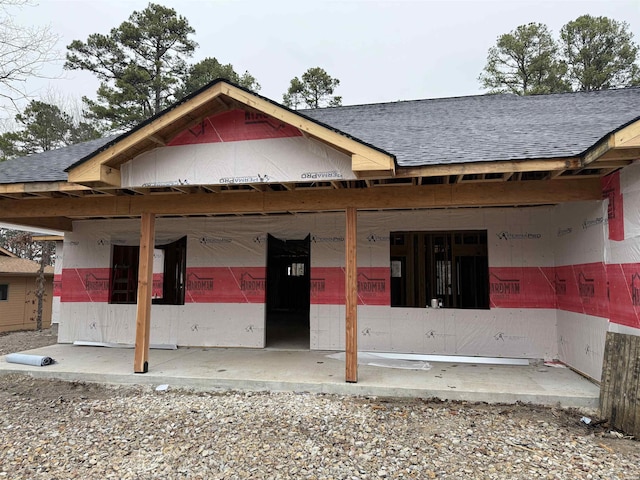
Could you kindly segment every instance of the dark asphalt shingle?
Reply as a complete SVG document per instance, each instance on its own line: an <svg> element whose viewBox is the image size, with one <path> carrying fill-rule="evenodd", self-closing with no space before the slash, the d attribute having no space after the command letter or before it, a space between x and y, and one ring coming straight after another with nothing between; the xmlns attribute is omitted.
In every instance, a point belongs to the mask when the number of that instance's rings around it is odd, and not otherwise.
<svg viewBox="0 0 640 480"><path fill-rule="evenodd" d="M391 154L395 156L399 166L412 166L520 159L535 159L576 156L582 154L608 134L631 122L640 118L640 87L614 90L519 97L514 95L489 95L421 100L304 110L299 113ZM110 137L27 157L0 162L0 184L11 183L67 180L65 169L97 150L116 137Z"/></svg>
<svg viewBox="0 0 640 480"><path fill-rule="evenodd" d="M515 95L490 95L422 100L310 110L301 110L303 114L333 127L395 155L400 166L412 166L501 160L563 157L579 155L609 133L640 117L640 87L614 90L519 97Z"/></svg>
<svg viewBox="0 0 640 480"><path fill-rule="evenodd" d="M74 162L99 148L114 137L103 138L53 150L0 162L0 184L40 182L66 181L68 177L64 169Z"/></svg>

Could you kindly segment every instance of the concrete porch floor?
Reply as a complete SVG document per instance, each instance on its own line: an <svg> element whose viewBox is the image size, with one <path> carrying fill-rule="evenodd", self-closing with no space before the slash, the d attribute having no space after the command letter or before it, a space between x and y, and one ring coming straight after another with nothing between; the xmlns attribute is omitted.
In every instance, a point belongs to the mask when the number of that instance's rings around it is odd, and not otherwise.
<svg viewBox="0 0 640 480"><path fill-rule="evenodd" d="M410 370L358 365L358 383L344 383L345 364L341 361L327 358L327 354L335 352L264 349L222 348L180 348L176 350L151 350L149 356L149 372L145 374L133 374L134 349L107 348L58 344L23 352L31 354L50 356L57 362L53 365L40 367L9 363L0 356L0 373L26 373L39 378L54 378L62 380L116 384L167 384L171 387L180 387L211 391L224 389L286 391L351 395L438 398L444 400L463 400L473 402L504 403L520 402L568 407L599 408L599 387L569 369L543 366L516 366L431 362L431 370Z"/></svg>

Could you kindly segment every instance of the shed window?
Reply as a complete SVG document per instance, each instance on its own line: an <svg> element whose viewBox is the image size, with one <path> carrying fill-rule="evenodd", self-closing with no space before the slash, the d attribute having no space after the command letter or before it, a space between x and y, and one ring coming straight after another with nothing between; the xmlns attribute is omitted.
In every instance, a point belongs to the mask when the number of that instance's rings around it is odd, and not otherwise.
<svg viewBox="0 0 640 480"><path fill-rule="evenodd" d="M487 231L446 231L444 232L391 232L390 239L391 283L391 305L398 307L429 307L434 299L446 308L477 309L489 309L489 287L487 241Z"/></svg>
<svg viewBox="0 0 640 480"><path fill-rule="evenodd" d="M154 253L154 277L152 293L154 304L160 304L183 305L185 294L186 246L186 236L175 242L164 245L155 246ZM137 300L139 260L139 246L114 245L112 255L109 299L112 304L135 304Z"/></svg>
<svg viewBox="0 0 640 480"><path fill-rule="evenodd" d="M0 301L7 301L8 299L8 284L0 284Z"/></svg>

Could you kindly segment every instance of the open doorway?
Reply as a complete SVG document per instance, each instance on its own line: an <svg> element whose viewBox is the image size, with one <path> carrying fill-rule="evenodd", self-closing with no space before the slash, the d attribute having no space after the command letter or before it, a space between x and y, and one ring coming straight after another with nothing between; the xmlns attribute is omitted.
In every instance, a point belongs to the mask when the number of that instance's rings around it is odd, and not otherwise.
<svg viewBox="0 0 640 480"><path fill-rule="evenodd" d="M283 240L268 234L267 255L266 311L266 347L275 348L308 349L310 345L310 325L309 321L310 305L310 234L304 240Z"/></svg>

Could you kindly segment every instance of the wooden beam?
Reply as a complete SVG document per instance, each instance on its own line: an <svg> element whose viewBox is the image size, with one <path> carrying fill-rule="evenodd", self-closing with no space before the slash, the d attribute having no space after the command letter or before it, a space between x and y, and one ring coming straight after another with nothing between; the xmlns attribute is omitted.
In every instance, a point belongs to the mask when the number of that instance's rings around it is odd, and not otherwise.
<svg viewBox="0 0 640 480"><path fill-rule="evenodd" d="M597 160L615 147L614 141L612 135L609 135L597 144L584 155L583 160L583 166L587 165Z"/></svg>
<svg viewBox="0 0 640 480"><path fill-rule="evenodd" d="M62 241L64 240L64 236L56 235L33 235L32 238L33 241Z"/></svg>
<svg viewBox="0 0 640 480"><path fill-rule="evenodd" d="M155 241L155 214L145 212L141 216L140 246L139 249L139 267L136 324L136 334L134 358L134 373L148 373L148 362L150 331L150 325L151 305L153 278L153 256Z"/></svg>
<svg viewBox="0 0 640 480"><path fill-rule="evenodd" d="M357 154L352 154L352 171L358 175L362 174L369 175L387 174L391 175L395 170L395 163L392 157L382 158L379 155L374 158L369 158L363 155Z"/></svg>
<svg viewBox="0 0 640 480"><path fill-rule="evenodd" d="M85 192L91 190L89 187L72 183L64 182L34 182L30 183L0 184L0 194L23 193L59 192L64 193L68 193L72 191L76 192Z"/></svg>
<svg viewBox="0 0 640 480"><path fill-rule="evenodd" d="M144 212L153 211L160 215L183 215L241 213L278 213L290 211L343 211L349 206L360 209L385 209L502 206L548 204L601 199L601 188L598 178L572 177L563 181L562 188L558 188L557 180L545 180L427 185L414 186L406 185L367 189L349 189L277 191L262 192L252 191L222 192L216 195L201 193L182 195L169 194L122 196L87 196L80 198L66 198L18 200L0 199L0 218L66 217L79 218L95 216L116 217L139 216Z"/></svg>
<svg viewBox="0 0 640 480"><path fill-rule="evenodd" d="M73 230L72 225L72 220L64 217L48 217L40 218L36 217L30 218L23 218L7 217L2 219L2 223L10 223L19 226L24 226L32 228L39 228L69 232Z"/></svg>
<svg viewBox="0 0 640 480"><path fill-rule="evenodd" d="M150 135L148 138L155 143L163 147L166 146L167 143L165 139L163 138L158 134L153 134L155 135Z"/></svg>
<svg viewBox="0 0 640 480"><path fill-rule="evenodd" d="M577 175L575 173L571 175L563 175L558 177L557 176L555 180L560 180L564 181L572 178L591 179L600 179L603 175L600 173L585 174L581 174Z"/></svg>
<svg viewBox="0 0 640 480"><path fill-rule="evenodd" d="M613 138L614 148L626 149L627 148L636 148L640 147L640 121L636 121L614 133Z"/></svg>
<svg viewBox="0 0 640 480"><path fill-rule="evenodd" d="M187 194L191 193L191 192L194 187L186 186L175 186L173 185L168 188L178 193Z"/></svg>
<svg viewBox="0 0 640 480"><path fill-rule="evenodd" d="M346 247L345 256L345 309L346 313L345 354L346 360L345 381L351 383L357 383L357 304L358 296L357 273L357 209L349 206L346 210L346 220L345 243Z"/></svg>
<svg viewBox="0 0 640 480"><path fill-rule="evenodd" d="M25 194L23 193L0 193L0 196L4 198L15 199L19 200L25 198Z"/></svg>
<svg viewBox="0 0 640 480"><path fill-rule="evenodd" d="M518 160L456 164L415 167L397 167L395 177L399 178L406 177L417 177L424 176L428 177L450 175L478 175L496 173L541 171L579 168L581 165L580 159L576 157L569 158L559 158L528 160Z"/></svg>
<svg viewBox="0 0 640 480"><path fill-rule="evenodd" d="M488 178L490 179L485 178L485 175L481 175L481 178L474 178L466 180L462 180L462 182L467 183L479 183L498 182L502 182L504 181L502 177L496 178Z"/></svg>
<svg viewBox="0 0 640 480"><path fill-rule="evenodd" d="M108 186L121 187L121 179L120 170L103 164L87 162L85 167L81 170L72 170L68 175L69 181L72 183L101 186Z"/></svg>
<svg viewBox="0 0 640 480"><path fill-rule="evenodd" d="M621 142L618 146L616 143L616 149L621 148L631 148L635 149L639 147L640 147L640 135L638 135L622 143Z"/></svg>
<svg viewBox="0 0 640 480"><path fill-rule="evenodd" d="M599 161L622 161L624 160L631 161L640 159L640 148L632 149L612 150L606 153L600 157Z"/></svg>
<svg viewBox="0 0 640 480"><path fill-rule="evenodd" d="M599 160L592 163L586 168L600 168L598 169L606 168L604 169L611 168L622 168L631 164L633 162L629 160L621 160L613 161Z"/></svg>

